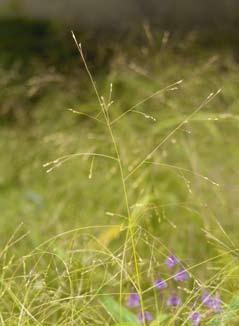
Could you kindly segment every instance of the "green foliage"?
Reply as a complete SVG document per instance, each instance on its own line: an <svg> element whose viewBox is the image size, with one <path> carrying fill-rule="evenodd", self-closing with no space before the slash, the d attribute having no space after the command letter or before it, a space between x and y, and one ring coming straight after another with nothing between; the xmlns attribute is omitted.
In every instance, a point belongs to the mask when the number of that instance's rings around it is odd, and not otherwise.
<svg viewBox="0 0 239 326"><path fill-rule="evenodd" d="M114 298L109 296L110 297L102 297L100 300L106 310L116 323L119 323L116 325L121 326L126 325L131 326L140 325L140 324L137 318L134 314L124 307L119 304Z"/></svg>
<svg viewBox="0 0 239 326"><path fill-rule="evenodd" d="M160 314L159 314L155 320L150 323L150 326L164 325L161 323L165 323L169 321L170 316L167 314L162 313Z"/></svg>
<svg viewBox="0 0 239 326"><path fill-rule="evenodd" d="M135 323L129 322L130 323L126 322L127 323L122 322L124 323L119 323L114 326L135 326L139 325L139 323Z"/></svg>

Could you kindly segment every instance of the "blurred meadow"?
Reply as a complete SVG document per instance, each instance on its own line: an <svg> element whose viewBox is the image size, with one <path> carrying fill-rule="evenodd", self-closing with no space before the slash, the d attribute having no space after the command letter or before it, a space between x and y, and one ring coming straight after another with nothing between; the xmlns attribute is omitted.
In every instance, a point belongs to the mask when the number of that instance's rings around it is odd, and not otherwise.
<svg viewBox="0 0 239 326"><path fill-rule="evenodd" d="M239 325L239 295L238 233L239 164L239 71L237 42L191 32L181 36L153 30L148 24L143 25L139 38L129 35L112 41L111 34L103 37L75 31L75 41L70 31L64 32L54 24L44 22L14 19L0 21L0 150L0 205L1 211L0 264L1 270L0 325L154 325L198 325L189 313L193 311L200 313L200 325ZM189 276L178 282L174 274L176 270L168 268L165 259L175 255L179 264ZM220 309L216 309L200 299L203 290L220 297ZM170 304L167 298L172 293L180 297L181 304ZM161 289L154 281L161 278L167 282L167 288ZM137 319L137 313L150 312L152 318ZM133 292L138 295L135 305L127 301Z"/></svg>

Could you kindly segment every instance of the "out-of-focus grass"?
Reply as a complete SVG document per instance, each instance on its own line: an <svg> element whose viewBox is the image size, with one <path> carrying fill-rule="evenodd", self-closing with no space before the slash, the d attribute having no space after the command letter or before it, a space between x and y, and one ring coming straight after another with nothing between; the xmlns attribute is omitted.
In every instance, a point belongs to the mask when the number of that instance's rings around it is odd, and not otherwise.
<svg viewBox="0 0 239 326"><path fill-rule="evenodd" d="M118 293L120 282L122 294L131 290L132 282L138 283L131 261L131 241L125 242L125 231L129 227L121 179L116 161L87 153L102 154L115 157L115 151L97 101L79 62L79 68L65 74L45 65L33 64L32 74L25 76L22 64L15 64L9 69L2 67L1 80L0 176L1 238L1 321L7 325L57 324L62 325L111 325L117 322L107 311L98 297L107 293ZM145 293L145 304L158 313L157 305L147 293L151 279L161 272L164 256L172 249L189 267L196 284L220 290L225 305L238 290L238 251L238 180L239 152L238 147L239 127L239 103L238 96L239 68L229 52L203 51L194 55L174 52L170 50L151 51L139 49L127 55L122 53L115 56L107 72L102 71L95 76L99 91L106 101L110 95L110 84L113 84L112 98L114 102L108 110L113 132L118 146L125 176L130 210L135 222L134 233L142 288ZM81 152L47 174L43 164L59 157ZM196 113L191 115L212 94L221 89L219 93ZM146 160L132 175L131 173L145 158ZM188 318L180 315L181 323ZM151 157L146 156L158 147ZM67 109L83 113L78 115ZM91 120L86 114L98 118ZM132 110L119 118L128 109ZM116 300L120 301L120 295L116 295Z"/></svg>

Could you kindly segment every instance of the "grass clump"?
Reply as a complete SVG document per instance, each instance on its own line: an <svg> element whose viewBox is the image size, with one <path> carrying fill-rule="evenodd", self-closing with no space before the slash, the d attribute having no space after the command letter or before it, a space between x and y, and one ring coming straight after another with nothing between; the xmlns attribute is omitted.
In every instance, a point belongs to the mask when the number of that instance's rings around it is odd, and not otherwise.
<svg viewBox="0 0 239 326"><path fill-rule="evenodd" d="M1 223L1 305L0 318L3 325L144 325L209 325L232 324L238 322L238 242L236 201L238 194L236 179L239 156L237 142L238 126L237 65L230 55L223 53L203 53L193 60L166 50L152 56L144 67L142 57L117 55L112 61L110 70L94 77L87 63L81 46L74 37L84 68L71 76L48 69L35 70L35 76L29 76L22 80L14 66L2 90L2 107L6 107L11 90L13 114L2 115L1 140L0 144L2 154L0 183L2 216ZM31 110L29 115L14 113L14 103L20 103L21 110ZM88 86L82 70L87 72L92 87ZM28 99L25 91L31 92Z"/></svg>

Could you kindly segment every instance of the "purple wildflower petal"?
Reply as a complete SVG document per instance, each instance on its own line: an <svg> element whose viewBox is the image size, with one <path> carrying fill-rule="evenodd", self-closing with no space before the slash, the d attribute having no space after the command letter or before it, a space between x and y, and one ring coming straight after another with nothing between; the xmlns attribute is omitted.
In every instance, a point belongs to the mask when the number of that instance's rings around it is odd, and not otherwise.
<svg viewBox="0 0 239 326"><path fill-rule="evenodd" d="M202 295L201 296L201 300L203 304L207 305L210 300L211 300L211 296L207 291L203 291Z"/></svg>
<svg viewBox="0 0 239 326"><path fill-rule="evenodd" d="M140 304L140 299L138 294L136 293L130 293L127 299L127 306L132 307L138 307Z"/></svg>
<svg viewBox="0 0 239 326"><path fill-rule="evenodd" d="M201 317L200 313L196 311L192 311L189 316L189 320L191 321L193 326L198 326L200 322L201 318Z"/></svg>
<svg viewBox="0 0 239 326"><path fill-rule="evenodd" d="M170 268L175 267L173 266L177 264L178 262L179 264L179 259L175 256L173 255L171 255L167 257L165 261L165 264Z"/></svg>
<svg viewBox="0 0 239 326"><path fill-rule="evenodd" d="M221 310L221 301L219 297L220 296L216 296L215 295L214 300L212 308L215 312L220 312Z"/></svg>
<svg viewBox="0 0 239 326"><path fill-rule="evenodd" d="M145 321L149 321L153 320L153 318L152 314L148 311L144 311L143 315L142 312L139 312L137 316L139 320L140 321L144 322Z"/></svg>
<svg viewBox="0 0 239 326"><path fill-rule="evenodd" d="M167 305L170 306L176 306L181 304L181 300L176 294L172 294L168 299L167 301Z"/></svg>
<svg viewBox="0 0 239 326"><path fill-rule="evenodd" d="M183 268L182 268L178 270L174 277L175 280L178 281L184 281L188 279L189 277L189 275L187 271Z"/></svg>
<svg viewBox="0 0 239 326"><path fill-rule="evenodd" d="M202 303L208 307L216 312L219 312L221 309L221 301L219 297L219 295L214 296L205 291L204 291L201 297L201 299Z"/></svg>
<svg viewBox="0 0 239 326"><path fill-rule="evenodd" d="M158 278L160 279L157 279L154 283L156 288L157 287L158 289L162 289L167 287L167 284L165 280Z"/></svg>

